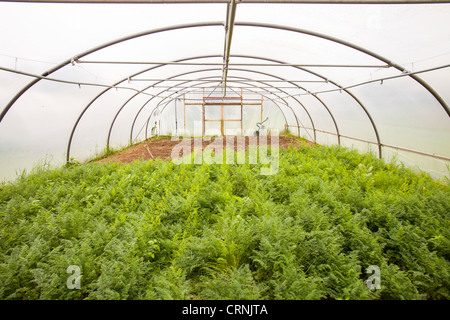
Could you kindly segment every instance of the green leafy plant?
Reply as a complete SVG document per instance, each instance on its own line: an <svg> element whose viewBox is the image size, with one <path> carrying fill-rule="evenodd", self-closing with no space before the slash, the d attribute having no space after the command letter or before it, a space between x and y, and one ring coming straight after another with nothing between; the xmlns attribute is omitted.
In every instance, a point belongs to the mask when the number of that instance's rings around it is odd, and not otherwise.
<svg viewBox="0 0 450 320"><path fill-rule="evenodd" d="M437 181L395 163L386 163L370 154L361 154L345 147L303 146L280 150L278 174L260 175L261 164L178 164L161 161L136 161L128 164L106 163L74 164L60 168L40 167L10 183L3 183L0 189L0 298L5 299L450 299L450 188L448 179ZM381 269L381 289L372 291L367 288L367 267L375 264ZM81 289L69 289L66 284L70 275L66 270L72 264L81 269Z"/></svg>

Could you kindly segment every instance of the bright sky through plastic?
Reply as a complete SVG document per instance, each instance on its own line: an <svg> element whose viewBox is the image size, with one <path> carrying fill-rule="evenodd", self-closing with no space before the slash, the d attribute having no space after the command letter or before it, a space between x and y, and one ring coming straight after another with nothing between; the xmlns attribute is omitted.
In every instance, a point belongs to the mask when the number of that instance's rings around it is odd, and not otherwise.
<svg viewBox="0 0 450 320"><path fill-rule="evenodd" d="M39 75L57 64L101 44L142 31L181 24L214 21L225 22L226 4L150 5L53 4L0 3L0 66ZM450 63L450 5L298 5L238 4L235 21L268 23L310 30L340 39L365 48L387 58L413 72ZM0 125L0 179L13 177L15 169L30 168L38 159L49 158L55 163L62 163L70 131L81 111L103 88L81 86L41 81L19 99ZM364 104L372 115L384 143L450 156L450 126L448 117L442 108L425 89L409 78L401 78L350 89ZM237 57L243 55L277 60L295 64L340 64L383 65L379 60L347 47L312 36L266 28L235 26L231 48L231 63L268 63L268 61ZM201 59L194 62L221 63L224 46L224 26L212 26L169 31L142 37L107 48L86 57L81 60L138 61L164 62L198 56L213 55L217 57ZM134 92L125 90L111 90L95 103L82 119L74 137L73 157L83 161L104 148L107 131L115 112ZM341 134L375 141L374 132L366 115L353 99L345 94L334 92L319 95L335 115ZM55 72L50 77L78 82L89 82L109 85L149 66L142 65L74 64ZM343 86L400 74L393 68L314 68L310 69ZM149 99L140 95L130 103L118 119L111 139L115 146L128 143L130 124L139 107ZM205 71L185 76L189 79L221 75L221 66L206 66L172 65L144 74L140 78L165 78L196 69L216 69L220 71ZM0 108L4 107L32 78L0 70ZM317 130L334 131L333 123L323 106L311 96L298 96L308 108ZM450 106L450 67L421 75ZM315 76L294 68L268 66L264 67L248 66L249 70L268 73L289 80L319 80ZM310 128L311 124L307 114L293 98L287 98L301 123ZM267 80L275 78L240 70L230 70L229 76ZM301 84L311 92L337 88L328 83L310 83ZM444 161L427 165L435 176L447 175ZM136 127L140 129L157 103L155 98L137 121ZM410 163L425 161L405 152L399 158ZM123 86L142 89L149 83L123 82ZM335 143L334 139L317 133L318 143ZM295 115L286 108L289 125L295 125ZM173 132L173 125L167 113L166 132ZM301 134L308 138L314 136L311 130L305 128ZM305 93L296 88L284 90L289 94ZM156 94L161 90L150 89L145 92ZM284 83L271 83L280 86Z"/></svg>

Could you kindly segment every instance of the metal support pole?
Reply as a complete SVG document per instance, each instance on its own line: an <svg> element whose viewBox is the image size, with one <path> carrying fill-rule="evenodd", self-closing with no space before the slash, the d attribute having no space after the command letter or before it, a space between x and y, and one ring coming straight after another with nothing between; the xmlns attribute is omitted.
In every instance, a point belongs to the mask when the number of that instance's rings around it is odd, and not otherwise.
<svg viewBox="0 0 450 320"><path fill-rule="evenodd" d="M177 102L176 104L177 99L174 100L175 116L175 134L177 137L178 133L178 126L177 111Z"/></svg>
<svg viewBox="0 0 450 320"><path fill-rule="evenodd" d="M450 3L448 0L239 0L240 3L249 4L326 4L385 4L427 4L446 3ZM107 4L206 4L229 3L229 0L0 0L3 2L44 3L84 3Z"/></svg>
<svg viewBox="0 0 450 320"><path fill-rule="evenodd" d="M186 99L185 94L184 93L183 97L184 115L183 113L184 117L184 133L186 133L186 101L185 103Z"/></svg>
<svg viewBox="0 0 450 320"><path fill-rule="evenodd" d="M234 24L236 12L236 7L237 5L235 0L231 0L227 5L227 16L225 26L224 54L223 55L223 64L224 64L222 73L223 91L223 95L226 96L226 85L228 70L229 59L230 57L231 43L233 34Z"/></svg>

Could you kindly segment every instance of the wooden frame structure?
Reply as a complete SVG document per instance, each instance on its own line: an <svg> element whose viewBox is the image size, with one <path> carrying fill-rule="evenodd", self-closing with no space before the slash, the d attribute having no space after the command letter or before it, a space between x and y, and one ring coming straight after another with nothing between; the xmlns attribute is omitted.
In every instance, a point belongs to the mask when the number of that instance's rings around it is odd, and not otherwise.
<svg viewBox="0 0 450 320"><path fill-rule="evenodd" d="M186 106L193 105L202 106L202 136L205 136L206 127L206 123L211 122L220 122L220 130L221 136L225 136L225 122L239 122L240 126L241 133L243 133L243 110L244 106L260 106L260 121L262 121L263 113L263 97L261 96L261 102L250 102L243 97L243 93L242 88L240 95L236 96L217 96L205 95L205 91L203 88L203 95L202 99L197 102L186 102L186 94L183 95L183 105L184 127L185 132L186 130ZM224 110L226 106L236 106L240 107L240 118L228 118L224 116L225 114ZM212 119L207 117L207 108L216 106L220 106L220 118L216 119Z"/></svg>

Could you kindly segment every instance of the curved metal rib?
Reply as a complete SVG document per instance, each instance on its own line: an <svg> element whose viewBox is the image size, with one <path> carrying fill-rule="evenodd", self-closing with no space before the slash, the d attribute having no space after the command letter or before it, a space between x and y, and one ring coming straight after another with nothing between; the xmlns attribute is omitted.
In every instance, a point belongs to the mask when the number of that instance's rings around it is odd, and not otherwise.
<svg viewBox="0 0 450 320"><path fill-rule="evenodd" d="M316 139L316 134L314 122L308 111L305 107L296 97L292 97L305 111L307 114L310 120L311 124L313 128L314 136L314 142ZM152 97L139 109L133 121L130 134L130 144L132 141L132 137L135 123L140 113L143 109L154 97ZM210 71L219 71L222 69L214 68L210 68L212 69L196 70L171 77L167 79L172 79L179 76L183 75L196 73ZM243 69L234 69L230 68L229 70L237 70L247 72L257 73L264 74L264 75L272 77L277 78L280 80L285 80L281 78L267 73L263 73L258 71ZM279 91L284 93L289 96L290 95L286 92L282 90L278 89ZM167 91L169 89L167 89L155 95L157 96L162 93ZM297 117L294 111L294 115L297 119ZM178 85L176 85L171 88L174 88ZM159 82L160 83L164 81Z"/></svg>
<svg viewBox="0 0 450 320"><path fill-rule="evenodd" d="M68 59L54 67L45 72L40 76L45 77L51 74L70 64L78 59L113 45L129 40L148 35L167 31L197 27L202 27L221 26L224 24L221 22L204 22L202 23L197 23L185 24L161 28L149 30L124 37L103 44L81 53L72 58ZM17 100L27 91L42 79L39 78L32 81L21 90L11 99L3 110L0 114L0 124L4 117Z"/></svg>
<svg viewBox="0 0 450 320"><path fill-rule="evenodd" d="M269 28L300 33L320 38L340 44L359 51L386 63L400 71L405 73L406 69L399 65L394 63L386 58L371 51L340 39L308 30L297 28L264 23L239 22L235 22L235 26L254 27ZM102 49L124 41L130 40L139 37L156 33L173 30L180 29L198 27L203 27L222 26L223 22L206 22L200 23L186 24L150 30L124 37L93 48L80 54L73 58L67 60L53 68L42 74L42 77L45 77L78 59ZM422 79L416 75L411 74L410 77L424 87L436 99L446 112L450 117L450 110L445 102L433 88ZM32 81L15 95L9 102L0 114L0 124L4 117L17 100L29 89L41 80L41 77ZM381 158L381 143L378 131L374 122L369 112L353 94L348 91L345 91L349 94L358 102L366 113L375 131L376 136L379 149L379 155ZM75 128L85 111L85 109L76 122ZM70 140L72 140L74 131L73 129Z"/></svg>
<svg viewBox="0 0 450 320"><path fill-rule="evenodd" d="M297 123L297 127L299 127L299 123L294 111L290 105L281 97L270 91L262 87L255 85L246 83L246 82L234 80L229 80L229 82L239 83L248 85L258 89L264 90L270 94L274 95L278 98L282 100L287 107L291 110ZM285 120L286 124L288 123L287 119L283 111L279 106L277 102L268 96L261 94L261 95L274 103L280 110ZM148 125L150 119L158 106L152 110L152 111L149 117L146 122L146 130L145 139L147 139L147 135ZM176 97L170 99L165 105L161 111L165 110L164 109L170 102L184 94L191 92L189 91L185 91ZM197 87L210 82L209 81L190 86L191 88L198 89ZM211 77L205 77L197 79L200 81L205 79L216 78L217 76ZM246 80L249 78L236 77L230 76L230 79L236 78L240 78ZM251 92L257 93L251 90L247 89L245 90ZM171 97L179 92L176 92L169 96ZM238 86L236 89L240 89ZM162 102L161 101L158 105Z"/></svg>
<svg viewBox="0 0 450 320"><path fill-rule="evenodd" d="M381 61L382 61L398 70L402 72L408 71L403 67L378 54L360 46L354 44L334 37L309 30L291 27L265 23L237 22L235 22L235 26L239 26L258 27L275 29L300 33L316 37L334 42L345 46L361 52ZM441 105L450 117L450 110L448 106L445 102L433 88L422 79L416 75L412 74L407 75L423 86Z"/></svg>

